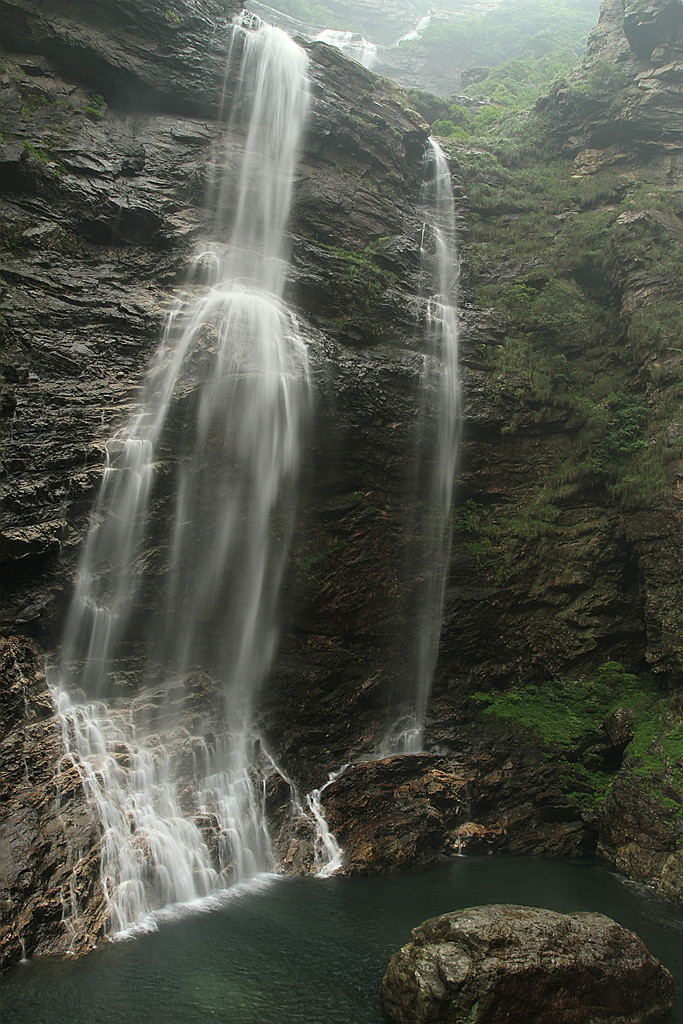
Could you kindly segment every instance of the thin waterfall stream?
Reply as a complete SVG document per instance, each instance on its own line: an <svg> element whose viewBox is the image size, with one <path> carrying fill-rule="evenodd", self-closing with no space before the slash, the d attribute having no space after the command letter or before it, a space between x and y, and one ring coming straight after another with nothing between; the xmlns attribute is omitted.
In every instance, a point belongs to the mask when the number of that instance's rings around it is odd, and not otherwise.
<svg viewBox="0 0 683 1024"><path fill-rule="evenodd" d="M210 235L196 252L188 280L170 316L132 418L106 446L106 467L79 568L59 659L49 672L63 725L64 742L101 828L101 872L111 932L137 927L166 904L191 901L274 866L264 807L264 779L274 768L254 725L254 701L270 668L277 640L277 601L293 522L294 490L310 398L307 352L297 321L283 299L288 265L286 237L296 162L309 104L307 56L284 32L244 14L233 24L228 71L238 82L223 152L217 152L208 200ZM237 132L245 138L236 182L228 154ZM76 921L78 909L65 898L65 916Z"/></svg>
<svg viewBox="0 0 683 1024"><path fill-rule="evenodd" d="M411 484L416 511L410 524L410 551L408 573L413 588L410 610L410 650L407 657L409 677L405 688L410 692L383 743L382 753L416 753L422 750L426 714L438 655L451 540L451 513L462 426L462 384L459 360L459 329L458 306L459 262L456 240L456 214L448 160L438 143L430 137L423 165L424 179L422 201L425 214L421 243L421 272L425 301L424 324L424 358L421 376L416 436L415 470Z"/></svg>

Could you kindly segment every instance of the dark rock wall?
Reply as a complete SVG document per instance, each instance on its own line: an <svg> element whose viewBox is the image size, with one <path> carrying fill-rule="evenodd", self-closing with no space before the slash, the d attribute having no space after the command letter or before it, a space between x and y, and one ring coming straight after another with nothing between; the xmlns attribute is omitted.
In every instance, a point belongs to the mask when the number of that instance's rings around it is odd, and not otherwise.
<svg viewBox="0 0 683 1024"><path fill-rule="evenodd" d="M79 545L102 470L104 441L126 420L194 243L201 233L206 169L218 131L209 101L196 94L206 118L189 113L184 98L195 84L196 18L187 31L149 5L138 6L139 20L131 25L75 6L67 37L90 55L76 67L99 66L109 33L127 89L112 85L102 68L90 87L75 82L70 70L75 52L62 50L63 13L21 14L16 39L36 20L36 47L51 55L6 53L3 77L0 162L6 230L2 237L5 510L1 549L6 583L0 618L7 632L20 626L50 648L57 639ZM409 424L414 416L420 333L416 327L420 222L417 212L426 128L417 115L405 109L398 91L322 45L311 45L314 106L297 184L291 294L310 340L317 395L300 535L292 562L293 622L284 643L281 673L312 674L315 687L340 686L339 721L349 722L349 678L363 691L384 662L400 604L396 599L404 483L410 458ZM164 96L154 84L155 62L139 67L130 37L143 35L145 17L160 17L159 59L176 76ZM203 21L210 59L206 79L216 79L225 22ZM300 684L293 690L288 678L273 701L306 701L308 714L318 715ZM343 733L335 740L340 751L349 746Z"/></svg>
<svg viewBox="0 0 683 1024"><path fill-rule="evenodd" d="M459 500L491 511L494 527L508 538L498 565L483 568L464 514L456 519L453 570L445 626L443 672L451 681L466 674L490 685L588 671L607 659L621 660L634 671L647 667L674 687L683 681L683 627L677 563L683 522L680 402L680 356L673 327L668 338L648 334L644 320L666 319L668 306L680 307L681 287L674 265L680 258L683 224L680 213L683 103L681 4L627 5L631 37L638 33L638 18L661 25L648 57L636 56L624 31L624 3L607 0L583 66L539 105L546 141L574 163L568 171L584 183L603 175L623 175L624 189L642 181L644 189L669 191L672 210L649 207L647 194L636 199L610 226L609 266L600 270L587 250L584 267L575 237L568 262L576 269L562 274L581 289L585 310L595 301L602 305L603 318L580 345L560 333L555 346L587 394L595 374L612 381L647 409L641 435L652 452L652 466L666 478L662 488L648 483L642 468L640 494L625 497L597 478L563 488L553 477L578 447L579 422L572 407L540 400L522 373L500 372L493 381L485 347L503 343L510 324L478 315L478 332L465 334L468 420ZM530 288L544 287L553 238L550 234L539 249L496 267L500 286L521 281ZM515 225L515 202L501 195L500 209L484 213L491 246ZM592 202L591 217L615 209L615 192L606 200ZM577 209L562 214L563 221L581 223ZM676 9L660 22L657 11ZM547 516L555 521L546 537Z"/></svg>
<svg viewBox="0 0 683 1024"><path fill-rule="evenodd" d="M0 830L0 968L4 968L33 953L80 952L90 947L101 935L104 922L104 904L99 882L99 831L84 798L80 777L70 758L64 757L61 727L56 718L37 649L23 638L0 639L0 670L2 677L0 696L0 795L3 810ZM73 930L65 928L64 917L72 918Z"/></svg>
<svg viewBox="0 0 683 1024"><path fill-rule="evenodd" d="M83 949L101 934L104 914L98 883L97 833L72 764L64 766L61 734L29 635L49 652L57 642L79 552L104 464L104 442L126 421L196 241L206 229L203 207L207 166L221 131L216 116L227 43L225 4L161 5L152 1L127 5L6 3L1 11L7 25L0 67L0 296L3 513L0 536L3 582L0 622L9 639L0 693L15 699L15 651L30 661L41 710L3 718L1 778L9 800L3 822L0 886L3 903L2 960L14 963L22 953ZM395 627L400 515L419 362L415 325L420 223L417 213L426 125L404 106L398 91L322 46L310 47L314 108L300 168L292 236L293 264L291 296L310 342L317 401L287 603L291 612L271 693L265 699L273 745L294 764L300 775L318 780L324 761L334 763L366 734L362 714L354 714L380 674ZM61 918L80 912L76 935L69 934ZM327 693L334 707L327 724L322 709ZM237 159L242 140L236 134L229 152ZM385 701L374 699L374 714L381 717ZM24 777L24 761L35 768Z"/></svg>

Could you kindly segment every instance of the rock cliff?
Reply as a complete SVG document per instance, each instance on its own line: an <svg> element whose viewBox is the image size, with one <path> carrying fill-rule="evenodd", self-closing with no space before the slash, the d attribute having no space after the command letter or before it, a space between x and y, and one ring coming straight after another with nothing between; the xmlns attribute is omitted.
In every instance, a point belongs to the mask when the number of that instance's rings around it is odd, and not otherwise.
<svg viewBox="0 0 683 1024"><path fill-rule="evenodd" d="M3 682L13 709L2 721L7 764L2 783L14 793L3 829L3 954L13 962L24 952L83 948L102 932L102 902L97 877L97 832L72 765L68 787L60 779L64 746L29 635L49 652L58 637L79 548L104 464L104 442L126 418L203 224L206 169L219 133L218 107L228 35L226 17L236 5L139 3L103 9L86 3L44 5L21 1L1 8L6 25L0 91L2 382L4 514L0 552L5 583L0 616L5 634L25 634L8 642ZM414 415L419 342L414 325L420 219L417 210L426 127L393 88L321 45L310 46L314 108L301 165L294 224L291 293L309 337L318 401L304 516L289 586L294 610L269 708L286 707L272 727L276 737L310 688L320 694L330 685L339 721L367 690L387 647L396 545L389 527L400 501L408 423ZM320 718L306 697L304 760L309 777L348 745L343 734L325 752L308 718ZM14 704L16 651L28 660L40 713ZM336 567L335 587L320 585L342 534L357 563ZM90 851L74 881L80 896L68 891L69 849ZM62 920L71 901L86 908L75 935L67 934ZM57 790L69 805L68 815L54 802ZM295 727L280 748L298 744ZM236 131L231 149L238 153L242 142ZM29 763L36 770L24 775L17 765Z"/></svg>
<svg viewBox="0 0 683 1024"><path fill-rule="evenodd" d="M496 307L494 316L478 315L480 335L469 335L467 353L470 405L440 677L444 706L459 690L503 688L510 696L491 700L501 722L522 721L551 745L552 753L582 785L594 786L607 762L590 730L610 731L601 711L600 661L615 661L654 683L638 697L624 680L612 682L612 694L641 724L621 746L626 766L597 815L601 851L630 874L672 892L680 841L678 831L683 800L680 740L681 629L678 553L681 543L681 275L681 119L683 108L681 69L681 4L606 1L582 66L538 105L537 113L502 138L453 147L452 157L465 183L472 298ZM582 701L594 701L593 724L561 754L572 728L569 716L553 740L545 713L555 700L562 705L562 679L570 678L563 715L581 714ZM436 701L435 736L445 738ZM514 712L515 699L527 702L525 715Z"/></svg>

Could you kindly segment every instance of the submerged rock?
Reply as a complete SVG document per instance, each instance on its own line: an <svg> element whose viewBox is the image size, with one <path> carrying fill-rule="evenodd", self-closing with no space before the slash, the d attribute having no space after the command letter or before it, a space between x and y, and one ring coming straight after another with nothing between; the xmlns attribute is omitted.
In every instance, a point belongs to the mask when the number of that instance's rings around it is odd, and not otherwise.
<svg viewBox="0 0 683 1024"><path fill-rule="evenodd" d="M561 914L549 910L506 905L468 908L429 920L411 931L411 941L392 957L382 984L384 1007L391 1020L403 1024L541 1024L551 1018L557 1024L633 1024L656 1020L670 1009L673 1001L673 983L671 975L647 950L638 937L604 915L595 913Z"/></svg>

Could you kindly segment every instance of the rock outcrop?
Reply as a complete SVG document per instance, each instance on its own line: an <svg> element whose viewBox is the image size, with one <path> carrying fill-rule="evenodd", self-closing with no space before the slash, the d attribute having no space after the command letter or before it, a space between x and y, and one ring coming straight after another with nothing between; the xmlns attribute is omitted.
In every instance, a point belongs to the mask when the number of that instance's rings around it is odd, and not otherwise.
<svg viewBox="0 0 683 1024"><path fill-rule="evenodd" d="M621 772L599 810L598 820L600 832L599 854L624 875L637 881L654 886L661 895L676 901L683 901L683 848L680 820L675 811L680 799L680 787L677 779L658 779L662 795L651 791L640 776L627 769Z"/></svg>
<svg viewBox="0 0 683 1024"><path fill-rule="evenodd" d="M361 874L431 863L462 853L523 853L549 857L586 855L594 851L595 833L592 823L585 819L576 803L563 794L552 766L540 766L531 749L516 749L512 736L499 735L496 742L481 743L462 735L458 757L445 757L433 754L399 755L349 766L323 792L323 805L328 823L343 849L343 872Z"/></svg>
<svg viewBox="0 0 683 1024"><path fill-rule="evenodd" d="M99 829L88 807L78 771L71 759L65 756L61 722L57 718L36 647L21 638L0 639L0 800L3 809L0 830L0 970L10 966L29 954L79 952L89 948L102 936L106 918L99 868Z"/></svg>
<svg viewBox="0 0 683 1024"><path fill-rule="evenodd" d="M226 29L228 21L243 6L236 0L157 0L123 0L115 6L90 4L87 0L77 0L65 6L57 0L2 0L0 11L4 24L3 42L8 51L36 54L88 89L106 96L108 102L130 110L161 110L200 116L216 115L219 109L224 75Z"/></svg>
<svg viewBox="0 0 683 1024"><path fill-rule="evenodd" d="M384 1008L390 1019L398 1024L538 1024L551 1018L559 1024L615 1024L620 1021L641 1024L661 1018L672 1007L674 983L668 971L648 952L638 937L603 915L592 913L565 915L543 909L494 905L466 909L432 919L412 930L411 941L392 957L382 984Z"/></svg>
<svg viewBox="0 0 683 1024"><path fill-rule="evenodd" d="M516 137L492 147L453 146L453 162L463 173L474 225L470 240L475 271L470 284L507 315L478 321L485 337L466 350L470 407L438 687L446 703L470 688L512 690L529 682L553 690L553 680L591 678L602 655L659 679L659 724L644 724L640 741L612 753L625 764L597 819L601 852L622 870L672 893L681 845L680 699L683 664L680 582L676 567L683 537L680 315L683 224L681 218L683 85L681 79L681 3L605 1L583 65L539 104L525 153ZM548 198L536 204L515 190L528 167L528 185L548 190ZM571 187L567 192L548 171L552 165ZM604 420L585 414L592 403Z"/></svg>

